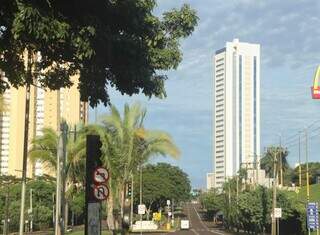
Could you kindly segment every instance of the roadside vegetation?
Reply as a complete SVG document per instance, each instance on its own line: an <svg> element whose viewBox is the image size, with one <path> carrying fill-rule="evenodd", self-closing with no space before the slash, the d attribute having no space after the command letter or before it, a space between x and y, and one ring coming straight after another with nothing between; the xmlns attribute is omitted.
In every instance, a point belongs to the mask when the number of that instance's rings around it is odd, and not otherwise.
<svg viewBox="0 0 320 235"><path fill-rule="evenodd" d="M168 199L178 204L189 199L191 188L190 181L187 175L179 168L165 163L159 163L155 165L148 164L149 160L159 156L169 156L176 159L180 156L180 151L169 134L163 131L144 128L144 121L147 111L137 103L130 106L126 104L122 114L112 105L109 113L103 116L101 124L79 126L68 136L67 153L67 159L64 171L66 178L65 192L67 213L65 221L70 226L83 224L85 203L84 194L86 146L86 134L98 134L102 143L101 152L102 163L105 168L110 169L109 187L110 191L108 200L103 203L103 217L107 220L108 228L114 231L123 229L122 224L122 216L129 208L124 199L130 200L125 189L128 182L134 181L134 209L139 203L139 191L140 167L142 168L143 184L142 182L143 201L147 206L148 218L152 218L152 212L164 211ZM30 194L32 188L33 213L26 213L26 220L33 221L33 230L45 230L53 226L53 218L56 182L55 184L57 151L59 135L53 130L47 128L43 130L43 135L32 140L32 147L29 153L30 160L39 162L44 166L44 171L50 174L42 177L36 177L28 181L27 186L28 195L26 205L30 204ZM12 177L10 183L0 185L0 215L7 215L10 220L10 231L17 231L18 227L21 190L21 184L19 180Z"/></svg>
<svg viewBox="0 0 320 235"><path fill-rule="evenodd" d="M225 229L236 233L257 234L270 232L271 228L272 198L272 189L252 184L247 184L247 170L242 168L235 177L229 179L224 184L221 190L211 190L207 192L201 193L199 197L201 205L205 211L205 215L207 220L222 224ZM282 183L282 187L279 187L277 191L277 207L282 208L282 217L280 220L280 234L301 235L307 234L306 227L306 205L307 201L306 176L306 165L302 163L300 172L298 167L292 169L289 165L286 159L289 153L285 148L281 148L270 146L261 160L261 166L269 177L272 177L275 165L279 178L278 184ZM318 181L320 174L320 163L309 163L310 179L309 177L310 187L310 202L320 202L320 185ZM299 188L299 175L301 171L301 181L303 186ZM276 156L276 164L274 164L274 156ZM281 180L281 170L283 177ZM280 165L280 158L282 161Z"/></svg>

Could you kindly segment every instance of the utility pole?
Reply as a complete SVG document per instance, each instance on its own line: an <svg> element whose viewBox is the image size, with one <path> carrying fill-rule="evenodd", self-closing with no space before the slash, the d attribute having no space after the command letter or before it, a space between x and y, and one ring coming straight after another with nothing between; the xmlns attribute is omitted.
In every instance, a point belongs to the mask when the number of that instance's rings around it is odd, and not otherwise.
<svg viewBox="0 0 320 235"><path fill-rule="evenodd" d="M307 192L307 203L309 203L310 194L309 183L309 173L308 156L308 136L307 129L305 129L305 141L306 141L305 145L306 163L306 176ZM310 235L311 233L310 228L308 228L308 234Z"/></svg>
<svg viewBox="0 0 320 235"><path fill-rule="evenodd" d="M283 186L283 160L282 145L282 137L280 133L279 135L280 151L279 150L280 170L280 184L282 188Z"/></svg>
<svg viewBox="0 0 320 235"><path fill-rule="evenodd" d="M66 200L65 196L66 188L66 163L67 155L66 146L68 137L68 126L66 122L63 122L62 125L62 129L63 149L62 161L61 178L62 189L61 196L61 219L62 227L61 225L62 230L61 234L63 235L65 233L67 226L68 213L68 209Z"/></svg>
<svg viewBox="0 0 320 235"><path fill-rule="evenodd" d="M57 156L57 165L56 186L56 205L55 210L56 208L55 219L55 235L63 235L64 233L64 217L63 215L64 213L62 209L62 204L64 204L63 195L64 195L62 191L64 190L64 179L65 173L64 173L66 146L66 136L67 132L66 127L66 123L62 123L60 126L61 133L59 137Z"/></svg>
<svg viewBox="0 0 320 235"><path fill-rule="evenodd" d="M24 224L25 220L24 215L25 206L26 186L27 166L28 145L29 125L29 120L30 100L30 84L27 84L26 87L25 108L25 112L24 133L24 139L23 156L22 177L22 182L21 199L20 214L19 235L23 235L24 233ZM31 64L30 66L31 60L31 55L29 55L30 51L28 54L28 73L30 77L29 81L31 77Z"/></svg>
<svg viewBox="0 0 320 235"><path fill-rule="evenodd" d="M299 160L299 186L300 188L302 187L302 183L301 168L301 140L300 131L299 134L299 154L298 152Z"/></svg>
<svg viewBox="0 0 320 235"><path fill-rule="evenodd" d="M272 212L272 222L271 235L276 235L276 224L275 211L277 199L277 185L278 181L277 166L277 155L279 151L275 151L274 154L274 164L273 174L274 178L273 187L273 195Z"/></svg>

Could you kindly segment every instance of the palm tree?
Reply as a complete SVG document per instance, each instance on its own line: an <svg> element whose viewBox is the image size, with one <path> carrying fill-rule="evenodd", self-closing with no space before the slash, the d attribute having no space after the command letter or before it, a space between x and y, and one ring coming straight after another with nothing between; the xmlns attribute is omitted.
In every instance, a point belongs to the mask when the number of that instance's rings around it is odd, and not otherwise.
<svg viewBox="0 0 320 235"><path fill-rule="evenodd" d="M110 107L110 113L104 117L102 125L98 126L88 126L88 131L99 135L102 142L103 163L107 168L111 169L111 176L109 181L110 193L107 206L108 218L108 224L110 228L115 228L114 220L112 213L115 208L119 208L122 213L123 211L125 192L125 183L130 180L133 173L137 171L140 165L148 161L151 157L159 155L164 156L178 157L180 152L167 132L144 129L143 122L147 111L137 103L130 106L126 104L124 107L123 117L114 105Z"/></svg>
<svg viewBox="0 0 320 235"><path fill-rule="evenodd" d="M290 168L290 167L287 160L288 153L287 149L280 147L271 146L269 147L268 147L266 152L264 156L261 160L260 162L261 168L265 170L269 178L272 178L273 176L274 164L274 157L276 157L277 168L277 172L281 172L281 165L279 160L281 159L282 161L282 171L285 172ZM283 180L279 178L279 182L281 182Z"/></svg>
<svg viewBox="0 0 320 235"><path fill-rule="evenodd" d="M57 133L57 132L50 128L44 128L42 131L43 135L40 136L36 136L32 141L32 146L30 151L29 152L29 156L31 160L31 161L36 162L36 161L40 162L47 171L54 172L56 171L57 161L57 157L58 141L59 137Z"/></svg>
<svg viewBox="0 0 320 235"><path fill-rule="evenodd" d="M74 194L78 192L82 187L84 181L84 177L85 147L85 140L84 136L80 134L77 139L68 138L69 140L67 146L67 156L65 168L63 172L65 176L65 184L63 188L68 191L66 195L68 200L71 200ZM57 132L51 128L44 128L42 131L43 135L35 137L32 141L32 147L29 153L30 160L34 162L39 161L46 171L50 174L56 174L57 166L57 155L59 136ZM68 204L66 201L65 207L66 219L65 221L67 225L68 211Z"/></svg>

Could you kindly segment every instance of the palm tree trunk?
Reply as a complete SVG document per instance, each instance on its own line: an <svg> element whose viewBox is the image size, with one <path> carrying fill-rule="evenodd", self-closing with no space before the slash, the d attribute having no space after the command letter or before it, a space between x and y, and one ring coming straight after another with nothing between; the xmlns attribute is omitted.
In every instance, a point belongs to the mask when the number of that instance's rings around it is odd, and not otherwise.
<svg viewBox="0 0 320 235"><path fill-rule="evenodd" d="M68 217L69 213L67 212L69 212L69 208L67 200L65 202L65 215L64 213L65 219L65 231L67 231L68 225Z"/></svg>
<svg viewBox="0 0 320 235"><path fill-rule="evenodd" d="M110 193L107 204L107 222L109 230L113 231L111 232L114 233L115 233L115 223L113 211L114 211L114 199L112 193Z"/></svg>
<svg viewBox="0 0 320 235"><path fill-rule="evenodd" d="M121 206L120 204L121 210L121 217L119 223L120 221L120 226L122 230L124 227L124 212L125 204L126 194L125 196L126 192L126 183L123 183L122 185L120 194L121 196L121 203L120 201Z"/></svg>

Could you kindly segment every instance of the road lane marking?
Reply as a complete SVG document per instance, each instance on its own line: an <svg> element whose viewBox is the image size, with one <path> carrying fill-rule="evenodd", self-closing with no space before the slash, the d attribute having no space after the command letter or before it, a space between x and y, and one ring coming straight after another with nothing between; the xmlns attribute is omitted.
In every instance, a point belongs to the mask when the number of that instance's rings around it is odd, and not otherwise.
<svg viewBox="0 0 320 235"><path fill-rule="evenodd" d="M209 231L208 227L204 224L198 212L197 211L193 205L193 208L197 215L202 226L208 231Z"/></svg>
<svg viewBox="0 0 320 235"><path fill-rule="evenodd" d="M196 235L200 235L195 229L191 229L191 231L195 233Z"/></svg>
<svg viewBox="0 0 320 235"><path fill-rule="evenodd" d="M206 231L208 231L212 233L215 233L221 235L227 235L225 234L215 230L209 230L209 229L203 222L199 214L193 205L193 208L197 215L199 219L201 224L206 228Z"/></svg>

